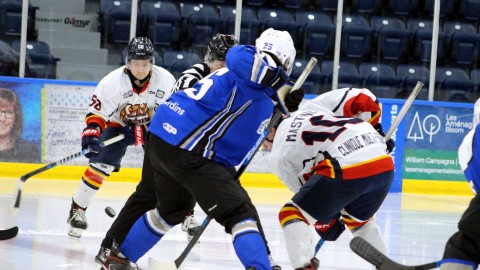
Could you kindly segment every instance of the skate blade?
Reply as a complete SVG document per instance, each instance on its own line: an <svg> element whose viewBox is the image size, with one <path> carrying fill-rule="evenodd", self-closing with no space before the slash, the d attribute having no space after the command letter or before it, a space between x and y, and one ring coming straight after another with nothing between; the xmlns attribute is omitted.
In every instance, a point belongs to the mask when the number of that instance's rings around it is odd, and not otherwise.
<svg viewBox="0 0 480 270"><path fill-rule="evenodd" d="M174 262L161 262L151 257L150 257L148 261L149 270L176 270L177 268Z"/></svg>
<svg viewBox="0 0 480 270"><path fill-rule="evenodd" d="M76 238L80 238L85 230L83 229L74 228L70 228L68 232L68 235L71 237Z"/></svg>

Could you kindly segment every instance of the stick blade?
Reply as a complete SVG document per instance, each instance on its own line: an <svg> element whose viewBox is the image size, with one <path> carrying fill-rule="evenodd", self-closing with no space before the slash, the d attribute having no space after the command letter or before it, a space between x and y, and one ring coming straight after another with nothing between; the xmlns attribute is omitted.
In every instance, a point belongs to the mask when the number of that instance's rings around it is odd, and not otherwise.
<svg viewBox="0 0 480 270"><path fill-rule="evenodd" d="M149 270L176 270L177 268L174 262L161 262L151 257L150 256L148 260Z"/></svg>
<svg viewBox="0 0 480 270"><path fill-rule="evenodd" d="M409 266L400 264L392 260L378 250L368 242L364 239L360 237L354 237L350 243L351 249L358 255L367 261L375 266L379 270L426 270L435 268L439 266L439 262L433 262L421 265L413 266Z"/></svg>
<svg viewBox="0 0 480 270"><path fill-rule="evenodd" d="M8 240L13 238L18 235L19 228L16 226L6 230L0 230L0 240Z"/></svg>

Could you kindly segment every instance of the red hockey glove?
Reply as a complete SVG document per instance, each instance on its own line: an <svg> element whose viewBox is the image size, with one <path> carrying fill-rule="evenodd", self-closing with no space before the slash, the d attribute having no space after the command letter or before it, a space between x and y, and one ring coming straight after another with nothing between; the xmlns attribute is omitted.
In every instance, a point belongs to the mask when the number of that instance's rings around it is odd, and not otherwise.
<svg viewBox="0 0 480 270"><path fill-rule="evenodd" d="M100 140L101 132L94 126L88 126L83 130L82 135L82 140L81 144L82 148L82 153L85 157L90 158L96 157L101 148L100 144Z"/></svg>
<svg viewBox="0 0 480 270"><path fill-rule="evenodd" d="M345 229L345 226L343 222L339 217L336 217L331 220L330 220L328 224L324 224L317 221L314 225L314 227L316 231L322 238L323 239L327 241L333 241L337 240L340 235L342 234Z"/></svg>

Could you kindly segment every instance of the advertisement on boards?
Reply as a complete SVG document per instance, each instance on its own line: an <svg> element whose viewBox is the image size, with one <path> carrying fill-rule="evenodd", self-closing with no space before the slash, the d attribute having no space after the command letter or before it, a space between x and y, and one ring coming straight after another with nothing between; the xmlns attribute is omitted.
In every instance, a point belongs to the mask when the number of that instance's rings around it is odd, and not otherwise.
<svg viewBox="0 0 480 270"><path fill-rule="evenodd" d="M2 81L0 84L0 126L2 126L0 133L0 162L41 163L41 90L44 83L28 82L16 82Z"/></svg>

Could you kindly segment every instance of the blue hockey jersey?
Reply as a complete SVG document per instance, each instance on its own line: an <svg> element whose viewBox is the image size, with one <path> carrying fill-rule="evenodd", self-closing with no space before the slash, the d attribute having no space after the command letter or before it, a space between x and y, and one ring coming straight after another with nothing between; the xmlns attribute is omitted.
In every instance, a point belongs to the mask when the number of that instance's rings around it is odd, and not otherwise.
<svg viewBox="0 0 480 270"><path fill-rule="evenodd" d="M458 153L458 160L461 168L464 173L466 178L469 182L474 194L478 193L480 189L480 153L478 153L478 149L480 149L480 123L470 131L464 138L459 148Z"/></svg>
<svg viewBox="0 0 480 270"><path fill-rule="evenodd" d="M226 58L227 68L223 68L212 73L198 82L193 87L173 94L168 101L160 105L150 125L150 131L168 143L199 154L206 158L217 161L229 167L238 165L252 148L262 134L273 112L273 102L269 96L273 93L271 88L264 87L260 84L269 65L264 60L264 56L255 46L247 46L239 45L230 49Z"/></svg>

